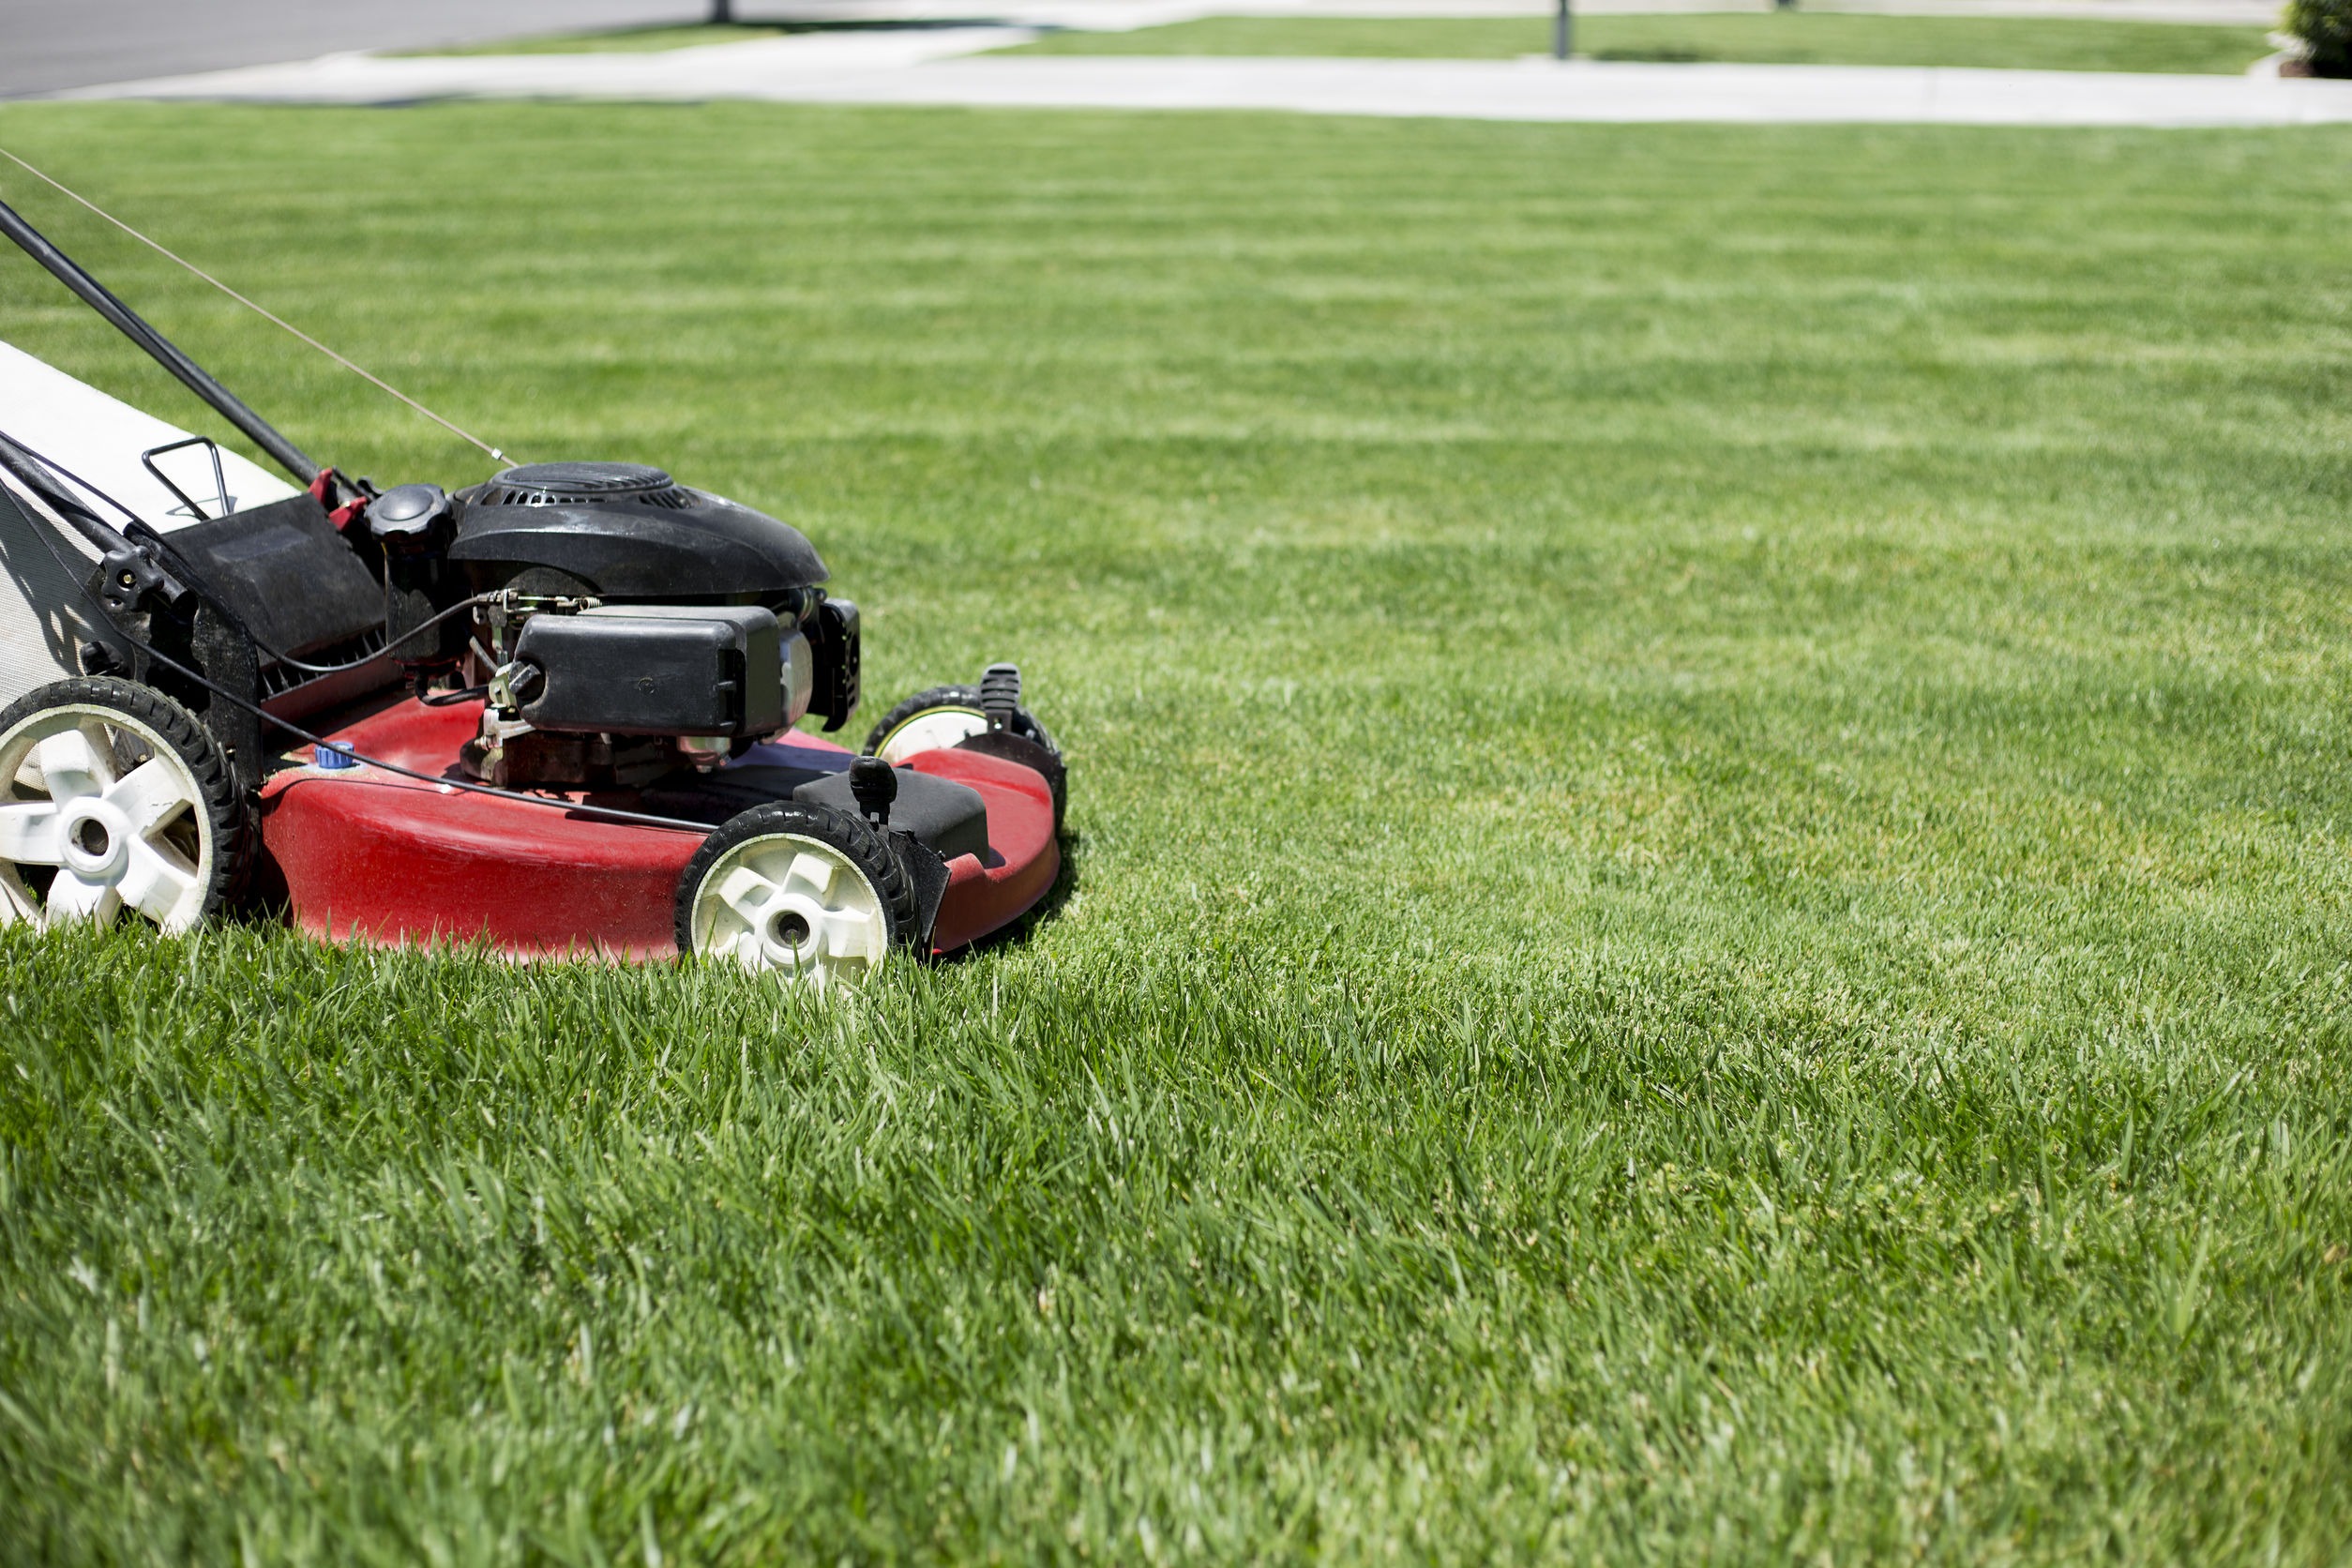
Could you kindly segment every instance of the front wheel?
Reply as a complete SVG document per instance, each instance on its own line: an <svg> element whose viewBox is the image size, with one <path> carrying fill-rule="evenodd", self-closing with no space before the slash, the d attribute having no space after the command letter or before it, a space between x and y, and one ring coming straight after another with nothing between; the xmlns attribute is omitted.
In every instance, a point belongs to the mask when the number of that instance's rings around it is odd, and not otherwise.
<svg viewBox="0 0 2352 1568"><path fill-rule="evenodd" d="M880 966L892 948L912 946L918 923L915 896L897 857L880 833L859 816L808 803L782 802L750 808L729 820L704 842L682 873L676 896L676 940L683 954L731 960L746 968L821 988L861 980Z"/></svg>
<svg viewBox="0 0 2352 1568"><path fill-rule="evenodd" d="M244 797L217 741L185 707L155 689L114 678L82 678L42 686L0 711L0 923L113 922L127 909L170 934L186 930L230 902L247 868L250 833Z"/></svg>

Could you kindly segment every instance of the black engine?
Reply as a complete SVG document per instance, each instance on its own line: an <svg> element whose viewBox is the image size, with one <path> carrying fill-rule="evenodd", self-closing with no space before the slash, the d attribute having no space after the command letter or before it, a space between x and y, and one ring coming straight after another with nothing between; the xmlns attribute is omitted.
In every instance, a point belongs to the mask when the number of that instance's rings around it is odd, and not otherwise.
<svg viewBox="0 0 2352 1568"><path fill-rule="evenodd" d="M369 533L383 552L386 630L420 691L451 681L488 699L481 735L465 749L468 768L499 785L637 786L687 762L711 766L813 712L836 731L852 716L859 697L859 626L855 605L824 594L825 565L802 533L778 520L674 481L662 470L635 464L566 462L520 466L450 497L430 485L400 486L369 505ZM479 600L473 617L451 616L434 632L411 635L469 598Z"/></svg>

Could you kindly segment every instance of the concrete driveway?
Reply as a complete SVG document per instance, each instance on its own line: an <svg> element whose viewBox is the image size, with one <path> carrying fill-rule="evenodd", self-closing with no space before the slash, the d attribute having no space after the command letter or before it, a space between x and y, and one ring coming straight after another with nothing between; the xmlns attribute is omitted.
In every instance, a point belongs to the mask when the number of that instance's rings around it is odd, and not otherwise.
<svg viewBox="0 0 2352 1568"><path fill-rule="evenodd" d="M98 83L310 58L339 50L412 48L565 30L693 20L708 13L701 0L0 0L0 97L12 97Z"/></svg>

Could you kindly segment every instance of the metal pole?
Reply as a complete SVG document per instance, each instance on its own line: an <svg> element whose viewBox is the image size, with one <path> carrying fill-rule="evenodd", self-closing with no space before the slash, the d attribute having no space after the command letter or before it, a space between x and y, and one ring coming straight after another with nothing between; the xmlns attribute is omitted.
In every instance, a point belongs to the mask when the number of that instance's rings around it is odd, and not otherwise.
<svg viewBox="0 0 2352 1568"><path fill-rule="evenodd" d="M0 234L5 234L108 322L123 333L236 428L304 486L313 483L323 468L234 395L42 235L4 202L0 202Z"/></svg>
<svg viewBox="0 0 2352 1568"><path fill-rule="evenodd" d="M1553 53L1556 60L1564 62L1570 58L1572 47L1572 23L1571 0L1557 0L1554 23Z"/></svg>

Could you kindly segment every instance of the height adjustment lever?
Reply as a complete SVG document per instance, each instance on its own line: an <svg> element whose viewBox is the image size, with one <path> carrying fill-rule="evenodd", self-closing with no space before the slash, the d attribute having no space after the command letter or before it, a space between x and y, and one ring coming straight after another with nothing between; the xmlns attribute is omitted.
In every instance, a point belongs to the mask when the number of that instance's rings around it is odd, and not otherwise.
<svg viewBox="0 0 2352 1568"><path fill-rule="evenodd" d="M890 763L879 757L860 757L852 763L849 771L851 790L861 814L877 828L886 828L898 787L896 771Z"/></svg>
<svg viewBox="0 0 2352 1568"><path fill-rule="evenodd" d="M984 672L980 688L982 708L992 732L1010 731L1018 708L1021 691L1021 678L1018 666L1009 663L991 664Z"/></svg>

